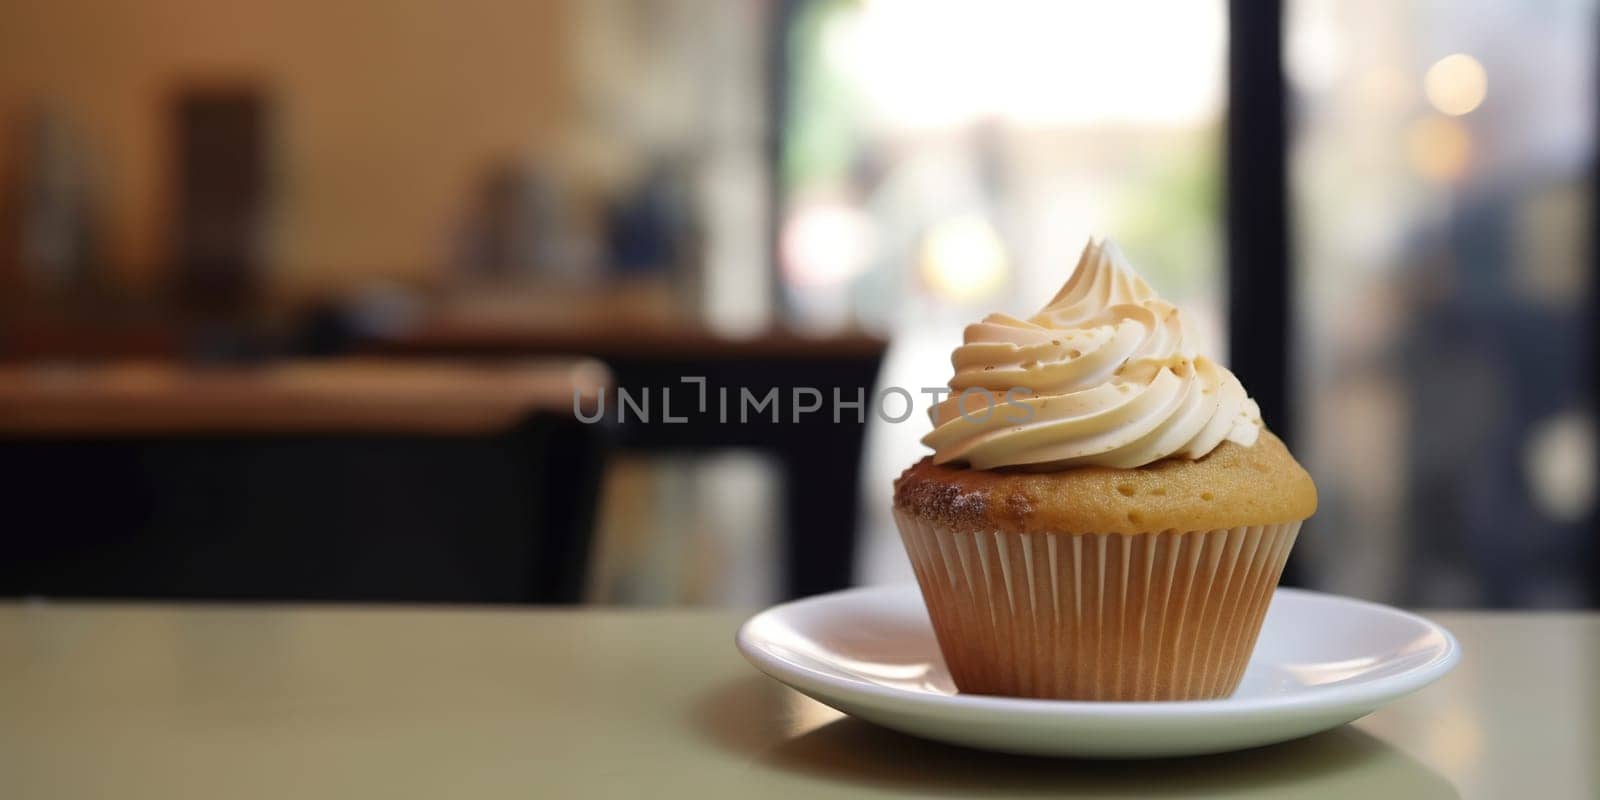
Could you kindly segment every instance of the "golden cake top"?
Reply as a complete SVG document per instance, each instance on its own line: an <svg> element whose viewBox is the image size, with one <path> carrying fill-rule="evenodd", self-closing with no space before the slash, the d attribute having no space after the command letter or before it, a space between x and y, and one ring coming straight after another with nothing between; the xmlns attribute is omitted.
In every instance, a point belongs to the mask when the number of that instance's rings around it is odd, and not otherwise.
<svg viewBox="0 0 1600 800"><path fill-rule="evenodd" d="M968 530L996 530L1031 533L1145 533L1171 530L1189 532L1298 521L1311 516L1317 505L1316 491L1310 477L1272 433L1263 432L1253 447L1226 440L1198 460L1168 459L1134 469L1088 466L1048 473L966 469L937 463L935 457L924 458L896 479L894 498L896 508L935 523Z"/></svg>

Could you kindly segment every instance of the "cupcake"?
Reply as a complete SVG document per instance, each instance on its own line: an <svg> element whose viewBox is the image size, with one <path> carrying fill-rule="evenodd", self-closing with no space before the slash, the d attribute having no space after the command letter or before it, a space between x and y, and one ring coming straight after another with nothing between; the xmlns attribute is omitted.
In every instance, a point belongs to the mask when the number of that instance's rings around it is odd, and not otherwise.
<svg viewBox="0 0 1600 800"><path fill-rule="evenodd" d="M1026 320L996 313L969 327L954 355L949 397L929 410L934 429L922 440L935 452L905 471L895 483L894 515L956 687L966 693L1078 700L1176 700L1226 697L1237 688L1299 525L1315 511L1316 493L1310 477L1261 421L1258 408L1232 373L1195 349L1192 327L1183 311L1161 299L1129 266L1113 242L1090 242L1066 285L1039 313Z"/></svg>

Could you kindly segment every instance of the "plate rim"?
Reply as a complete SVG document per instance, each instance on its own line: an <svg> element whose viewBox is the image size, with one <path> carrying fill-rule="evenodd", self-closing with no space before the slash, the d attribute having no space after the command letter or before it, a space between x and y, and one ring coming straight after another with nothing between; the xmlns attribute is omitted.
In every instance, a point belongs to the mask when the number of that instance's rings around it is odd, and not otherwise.
<svg viewBox="0 0 1600 800"><path fill-rule="evenodd" d="M1293 713L1325 707L1375 707L1430 685L1455 667L1462 655L1459 641L1447 628L1419 614L1372 601L1330 593L1289 587L1277 587L1275 592L1305 599L1351 603L1371 612L1408 620L1443 636L1444 650L1429 660L1400 673L1349 686L1312 687L1292 695L1179 701L1083 701L922 692L841 677L781 658L756 644L754 628L768 619L804 606L837 603L847 596L920 591L915 583L903 582L834 591L777 604L754 614L741 624L735 635L735 644L749 662L766 675L787 684L819 684L853 702L869 700L874 707L903 711L910 706L947 711L962 710L978 713L1045 718L1063 717L1115 719L1205 717L1244 717L1277 713Z"/></svg>

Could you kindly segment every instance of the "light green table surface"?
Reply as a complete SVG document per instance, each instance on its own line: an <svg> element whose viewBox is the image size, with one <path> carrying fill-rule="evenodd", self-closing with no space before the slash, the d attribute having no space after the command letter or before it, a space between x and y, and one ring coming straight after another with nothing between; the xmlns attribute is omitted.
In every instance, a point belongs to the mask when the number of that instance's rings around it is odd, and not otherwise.
<svg viewBox="0 0 1600 800"><path fill-rule="evenodd" d="M1162 762L1081 762L1000 756L929 743L850 720L759 675L737 654L731 639L742 614L688 611L552 611L394 608L237 608L106 605L0 605L0 798L448 798L689 797L1170 796L1381 798L1597 798L1600 790L1600 615L1434 614L1461 639L1465 659L1447 679L1349 727L1291 743L1240 753Z"/></svg>

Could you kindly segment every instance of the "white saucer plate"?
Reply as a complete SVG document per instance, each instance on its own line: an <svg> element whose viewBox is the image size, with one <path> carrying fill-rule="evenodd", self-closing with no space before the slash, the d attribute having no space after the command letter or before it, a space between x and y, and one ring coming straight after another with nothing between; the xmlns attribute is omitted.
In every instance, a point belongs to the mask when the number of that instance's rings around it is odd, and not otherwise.
<svg viewBox="0 0 1600 800"><path fill-rule="evenodd" d="M1229 751L1293 739L1340 726L1439 679L1460 660L1460 647L1449 631L1422 617L1374 603L1285 587L1277 590L1240 687L1228 699L1178 702L1092 702L1042 700L958 694L941 657L921 598L915 584L841 591L776 606L752 617L739 630L736 644L757 669L815 699L853 716L913 735L978 748L1025 754L1106 758L1165 757Z"/></svg>

